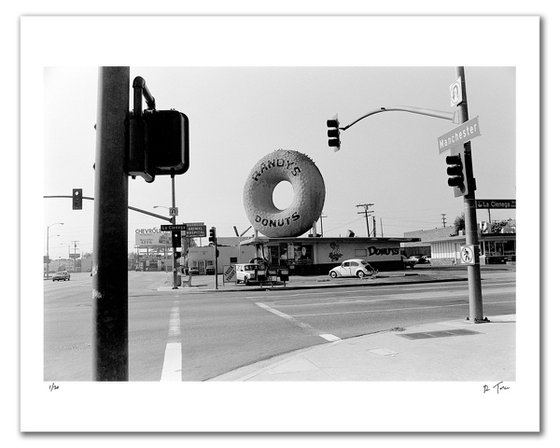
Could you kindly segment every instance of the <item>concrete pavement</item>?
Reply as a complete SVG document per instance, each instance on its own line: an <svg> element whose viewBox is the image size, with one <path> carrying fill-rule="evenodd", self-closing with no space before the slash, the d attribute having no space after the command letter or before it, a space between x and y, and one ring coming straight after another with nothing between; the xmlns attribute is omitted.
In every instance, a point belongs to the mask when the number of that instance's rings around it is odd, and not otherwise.
<svg viewBox="0 0 560 448"><path fill-rule="evenodd" d="M421 325L327 343L277 357L235 370L215 378L211 381L490 381L495 382L515 380L515 315L489 316L490 323L473 324L465 320L455 320Z"/></svg>

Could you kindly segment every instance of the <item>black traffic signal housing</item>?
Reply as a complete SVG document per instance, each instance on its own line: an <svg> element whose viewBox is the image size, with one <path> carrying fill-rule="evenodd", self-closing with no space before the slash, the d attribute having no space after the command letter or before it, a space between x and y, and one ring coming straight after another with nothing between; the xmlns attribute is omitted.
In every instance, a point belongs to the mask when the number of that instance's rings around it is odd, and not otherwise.
<svg viewBox="0 0 560 448"><path fill-rule="evenodd" d="M446 159L448 179L448 185L454 188L454 193L455 197L462 196L468 193L468 179L465 167L464 153L463 150L452 150L451 155L447 156Z"/></svg>
<svg viewBox="0 0 560 448"><path fill-rule="evenodd" d="M183 252L177 251L174 252L174 257L175 259L179 259L181 257L182 253Z"/></svg>
<svg viewBox="0 0 560 448"><path fill-rule="evenodd" d="M209 230L209 243L217 244L216 232L216 228L215 227L211 227Z"/></svg>
<svg viewBox="0 0 560 448"><path fill-rule="evenodd" d="M83 196L83 191L81 188L77 188L72 190L72 209L75 210L82 210Z"/></svg>
<svg viewBox="0 0 560 448"><path fill-rule="evenodd" d="M174 248L178 248L182 247L181 240L181 230L173 230L172 233L172 247Z"/></svg>
<svg viewBox="0 0 560 448"><path fill-rule="evenodd" d="M339 122L337 118L327 120L327 136L329 137L328 142L328 147L334 147L335 152L339 150L341 145L340 136Z"/></svg>
<svg viewBox="0 0 560 448"><path fill-rule="evenodd" d="M127 121L128 129L128 150L127 173L132 176L141 176L148 182L152 182L156 175L178 175L183 174L189 169L189 121L187 115L175 110L145 110L141 115L130 113Z"/></svg>
<svg viewBox="0 0 560 448"><path fill-rule="evenodd" d="M148 155L148 162L153 168L156 175L178 175L183 174L189 169L189 121L187 115L175 110L147 110L143 112L143 117L146 127L146 140Z"/></svg>

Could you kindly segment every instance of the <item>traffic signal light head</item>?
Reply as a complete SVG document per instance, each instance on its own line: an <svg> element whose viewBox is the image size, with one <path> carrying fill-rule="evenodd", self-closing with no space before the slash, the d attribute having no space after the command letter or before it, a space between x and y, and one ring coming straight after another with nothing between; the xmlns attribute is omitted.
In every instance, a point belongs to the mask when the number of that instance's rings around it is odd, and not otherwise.
<svg viewBox="0 0 560 448"><path fill-rule="evenodd" d="M454 188L455 197L464 195L468 193L468 184L465 166L463 151L459 150L446 157L448 180L448 185Z"/></svg>
<svg viewBox="0 0 560 448"><path fill-rule="evenodd" d="M209 242L215 244L217 241L216 235L216 231L215 227L211 227L209 230Z"/></svg>
<svg viewBox="0 0 560 448"><path fill-rule="evenodd" d="M328 146L334 148L335 152L339 150L341 145L340 136L339 122L337 118L327 120L327 136L329 137L328 142Z"/></svg>
<svg viewBox="0 0 560 448"><path fill-rule="evenodd" d="M160 175L183 174L189 169L189 124L188 117L184 114L175 110L146 110L143 115L146 126L146 140L149 164L153 167L156 175Z"/></svg>
<svg viewBox="0 0 560 448"><path fill-rule="evenodd" d="M72 198L72 209L75 210L82 210L82 204L83 200L82 189L73 189Z"/></svg>
<svg viewBox="0 0 560 448"><path fill-rule="evenodd" d="M172 246L175 248L181 247L181 231L179 230L173 230L172 233Z"/></svg>
<svg viewBox="0 0 560 448"><path fill-rule="evenodd" d="M142 115L130 114L127 121L128 131L128 150L127 171L129 175L142 177L148 182L152 182L156 175L178 175L183 174L189 169L189 123L187 115L175 110L145 110Z"/></svg>

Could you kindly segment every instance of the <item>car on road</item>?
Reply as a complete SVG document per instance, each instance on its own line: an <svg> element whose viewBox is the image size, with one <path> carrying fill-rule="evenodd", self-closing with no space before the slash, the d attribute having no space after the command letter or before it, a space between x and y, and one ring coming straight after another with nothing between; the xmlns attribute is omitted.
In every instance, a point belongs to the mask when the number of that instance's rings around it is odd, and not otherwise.
<svg viewBox="0 0 560 448"><path fill-rule="evenodd" d="M215 271L214 266L207 266L205 269L206 276L207 275L215 275Z"/></svg>
<svg viewBox="0 0 560 448"><path fill-rule="evenodd" d="M189 270L189 274L192 275L197 275L199 274L199 270L198 267L190 267Z"/></svg>
<svg viewBox="0 0 560 448"><path fill-rule="evenodd" d="M259 271L259 265L254 263L247 263L243 264L236 264L236 283L242 283L247 284L258 281ZM264 271L261 272L264 273Z"/></svg>
<svg viewBox="0 0 560 448"><path fill-rule="evenodd" d="M331 278L344 277L357 277L362 278L366 276L373 276L377 274L377 270L371 267L365 260L361 259L351 259L343 261L339 266L334 268L329 271L329 275Z"/></svg>
<svg viewBox="0 0 560 448"><path fill-rule="evenodd" d="M55 281L59 281L64 280L62 281L70 280L70 274L66 271L59 271L55 273L52 278L53 282Z"/></svg>

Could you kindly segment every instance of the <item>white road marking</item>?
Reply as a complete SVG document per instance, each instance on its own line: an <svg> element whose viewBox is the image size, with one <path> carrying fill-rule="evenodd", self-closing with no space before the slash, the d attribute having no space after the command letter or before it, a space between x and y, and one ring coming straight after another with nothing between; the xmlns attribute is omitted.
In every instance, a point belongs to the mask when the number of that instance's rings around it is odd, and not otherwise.
<svg viewBox="0 0 560 448"><path fill-rule="evenodd" d="M181 342L179 304L175 302L170 315L168 337L168 342L165 350L164 359L161 377L161 381L182 381L182 347Z"/></svg>
<svg viewBox="0 0 560 448"><path fill-rule="evenodd" d="M319 336L326 340L330 342L340 341L341 339L334 335L330 334L319 334Z"/></svg>
<svg viewBox="0 0 560 448"><path fill-rule="evenodd" d="M292 316L281 312L265 304L259 302L255 302L256 305L269 312L290 322L294 325L305 330L330 342L335 342L341 340L337 336L330 334L322 332L314 328L310 325L306 323L299 321Z"/></svg>
<svg viewBox="0 0 560 448"><path fill-rule="evenodd" d="M395 295L364 298L364 295L353 296L349 297L339 298L334 297L333 299L325 301L308 303L300 303L272 302L276 308L287 307L303 307L322 306L367 303L390 301L405 300L421 300L441 298L451 298L464 297L468 300L468 291L435 291L428 296L424 293L407 293L403 294L399 293ZM515 288L504 288L497 291L483 291L483 296L498 295L515 292Z"/></svg>
<svg viewBox="0 0 560 448"><path fill-rule="evenodd" d="M469 305L468 303L463 303L461 304L440 305L434 306L414 307L396 308L392 309L374 310L348 311L339 312L317 313L311 313L297 314L292 318L299 317L313 317L318 316L339 315L360 314L381 313L401 311L416 310L420 310L441 308L462 306L465 307ZM515 301L499 301L495 302L490 302L490 304L494 304L515 303Z"/></svg>

